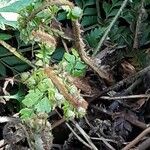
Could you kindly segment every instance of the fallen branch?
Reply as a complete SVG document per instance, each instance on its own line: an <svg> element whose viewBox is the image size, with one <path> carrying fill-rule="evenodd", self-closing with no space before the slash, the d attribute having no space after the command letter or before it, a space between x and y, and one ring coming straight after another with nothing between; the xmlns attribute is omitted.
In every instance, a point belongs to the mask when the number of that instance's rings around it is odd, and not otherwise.
<svg viewBox="0 0 150 150"><path fill-rule="evenodd" d="M134 82L132 82L134 83L130 85L126 90L121 93L121 95L125 95L132 94L133 90L142 82L142 79L140 78Z"/></svg>
<svg viewBox="0 0 150 150"><path fill-rule="evenodd" d="M110 91L114 91L117 90L125 84L129 84L133 82L139 78L144 75L149 71L150 71L150 66L149 66L145 68L135 74L132 75L120 81L114 85L111 86L106 89L105 89L99 93L99 94L92 98L89 102L91 102L95 100L101 96L102 95Z"/></svg>
<svg viewBox="0 0 150 150"><path fill-rule="evenodd" d="M150 96L150 94L141 94L139 95L135 95L121 96L111 97L107 96L103 96L99 97L102 99L111 100L117 100L130 99L144 98L149 98Z"/></svg>
<svg viewBox="0 0 150 150"><path fill-rule="evenodd" d="M94 144L93 143L91 139L86 133L80 126L77 122L73 121L72 121L75 126L80 132L90 145L92 148L92 150L98 150Z"/></svg>
<svg viewBox="0 0 150 150"><path fill-rule="evenodd" d="M87 141L89 143L87 143L79 136L78 135L71 127L67 122L65 123L67 126L72 132L80 142L84 144L84 145L88 147L92 150L98 150L94 144L92 142L90 138L85 132L79 125L77 122L73 121L72 122L80 132ZM61 119L63 118L60 113L56 110L55 110Z"/></svg>
<svg viewBox="0 0 150 150"><path fill-rule="evenodd" d="M92 147L87 143L79 136L76 134L76 133L67 122L66 124L67 126L76 137L79 141L89 148L92 149Z"/></svg>
<svg viewBox="0 0 150 150"><path fill-rule="evenodd" d="M28 59L24 57L18 52L17 51L16 49L8 44L4 41L0 40L0 44L7 49L17 57L21 60L26 63L33 68L35 68L35 67Z"/></svg>
<svg viewBox="0 0 150 150"><path fill-rule="evenodd" d="M0 139L0 149L3 150L5 148L3 147L7 145L7 142L6 144L3 138L1 141Z"/></svg>
<svg viewBox="0 0 150 150"><path fill-rule="evenodd" d="M129 84L133 82L137 79L144 75L149 71L150 71L150 66L149 66L145 68L135 74L132 75L126 78L112 86L108 88L104 91L105 93L112 90L115 90L121 87L125 84Z"/></svg>
<svg viewBox="0 0 150 150"><path fill-rule="evenodd" d="M134 146L145 136L150 133L150 127L149 127L146 129L140 134L132 141L121 150L128 150Z"/></svg>
<svg viewBox="0 0 150 150"><path fill-rule="evenodd" d="M144 6L144 1L146 0L141 0L141 6L139 10L139 14L136 25L135 34L134 39L133 48L138 49L139 45L139 37L141 33L142 21L143 18L145 14L144 15L145 11Z"/></svg>
<svg viewBox="0 0 150 150"><path fill-rule="evenodd" d="M149 125L150 124L147 124L139 120L137 119L139 118L137 118L133 115L123 112L119 113L115 113L111 116L114 118L118 116L119 117L124 118L124 120L126 120L132 124L133 125L138 127L142 129L146 129Z"/></svg>
<svg viewBox="0 0 150 150"><path fill-rule="evenodd" d="M53 124L52 125L51 130L52 130L65 122L65 119L63 118L57 121Z"/></svg>
<svg viewBox="0 0 150 150"><path fill-rule="evenodd" d="M138 146L138 150L148 150L146 149L150 148L150 138L147 139Z"/></svg>

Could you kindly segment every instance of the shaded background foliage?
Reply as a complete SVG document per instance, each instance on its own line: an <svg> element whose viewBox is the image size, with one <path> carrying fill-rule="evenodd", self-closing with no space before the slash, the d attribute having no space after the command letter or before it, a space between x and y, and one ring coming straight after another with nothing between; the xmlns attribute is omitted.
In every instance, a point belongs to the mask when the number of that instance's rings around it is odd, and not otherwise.
<svg viewBox="0 0 150 150"><path fill-rule="evenodd" d="M83 9L83 15L81 19L81 24L83 27L84 33L84 37L86 41L89 50L96 48L98 42L104 33L110 23L122 4L123 0L102 1L88 0L75 0L75 3ZM127 46L129 50L122 52L128 57L133 57L137 58L137 62L141 65L145 65L149 63L149 57L146 53L139 53L142 51L138 50L137 51L136 55L133 51L133 45L135 33L136 25L139 13L139 9L141 1L139 0L128 1L128 4L121 14L119 18L113 27L109 35L109 40L112 45ZM19 50L24 52L28 51L31 46L25 46L20 40L18 34L17 28L16 21L10 21L0 15L0 25L1 29L5 29L5 35L3 30L1 30L1 34L0 39L7 40L14 43ZM0 74L6 77L6 68L11 69L15 73L25 71L29 67L19 60L5 49L1 47L0 63L1 69ZM139 39L140 45L139 49L142 49L143 52L145 48L149 45L150 31L149 33L150 28L150 24L149 20L150 16L150 12L149 8L150 4L149 0L145 0L145 5L144 3L145 8L143 12L144 16L141 23L140 33ZM31 0L22 0L14 2L10 0L5 5L1 6L0 12L13 12L17 13L24 7L31 3ZM66 19L66 14L63 10L58 13L58 20L62 21ZM58 57L63 54L63 49L57 56ZM30 56L30 52L28 52L24 55ZM0 4L4 2L2 0ZM57 59L56 54L55 57Z"/></svg>

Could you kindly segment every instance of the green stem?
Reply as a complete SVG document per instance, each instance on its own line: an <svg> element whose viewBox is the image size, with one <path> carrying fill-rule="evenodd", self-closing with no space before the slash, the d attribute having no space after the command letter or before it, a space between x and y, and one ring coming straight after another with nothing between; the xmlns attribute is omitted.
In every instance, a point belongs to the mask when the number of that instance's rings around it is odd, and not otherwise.
<svg viewBox="0 0 150 150"><path fill-rule="evenodd" d="M18 53L16 49L8 44L4 41L0 40L0 44L7 49L17 57L21 60L23 61L33 68L36 68L34 64L30 63L32 62L27 59L28 58L23 57L20 53Z"/></svg>
<svg viewBox="0 0 150 150"><path fill-rule="evenodd" d="M105 32L103 36L99 42L97 48L94 50L93 55L94 56L97 54L102 45L104 41L108 35L108 34L113 26L117 20L119 16L123 10L126 5L128 1L129 0L124 0L119 10L116 15L113 19L112 21Z"/></svg>

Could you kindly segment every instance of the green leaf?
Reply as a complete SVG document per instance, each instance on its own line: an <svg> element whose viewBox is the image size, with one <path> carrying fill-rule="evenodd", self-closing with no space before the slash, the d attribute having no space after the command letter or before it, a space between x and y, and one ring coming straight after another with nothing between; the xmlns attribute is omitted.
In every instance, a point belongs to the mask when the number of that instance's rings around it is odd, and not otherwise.
<svg viewBox="0 0 150 150"><path fill-rule="evenodd" d="M61 48L56 48L55 52L52 54L51 58L57 61L61 61L65 52L64 48L63 48L59 47Z"/></svg>
<svg viewBox="0 0 150 150"><path fill-rule="evenodd" d="M17 27L17 22L15 21L8 21L1 16L0 17L0 29L5 30L6 30L5 24L6 25L10 26L16 29Z"/></svg>
<svg viewBox="0 0 150 150"><path fill-rule="evenodd" d="M59 21L65 20L67 17L67 12L63 11L65 12L59 12L57 18Z"/></svg>
<svg viewBox="0 0 150 150"><path fill-rule="evenodd" d="M83 4L84 3L80 0L75 0L75 2L78 6L82 8Z"/></svg>
<svg viewBox="0 0 150 150"><path fill-rule="evenodd" d="M47 91L48 88L54 88L54 84L52 82L49 78L45 78L45 79L39 82L37 88L38 86L38 89L42 92L43 92Z"/></svg>
<svg viewBox="0 0 150 150"><path fill-rule="evenodd" d="M85 37L89 45L93 48L95 48L96 47L98 42L100 38L103 34L105 30L106 29L102 27L100 28L96 28L90 31L86 36L87 37Z"/></svg>
<svg viewBox="0 0 150 150"><path fill-rule="evenodd" d="M71 49L73 55L77 58L79 57L79 56L78 52L74 49Z"/></svg>
<svg viewBox="0 0 150 150"><path fill-rule="evenodd" d="M12 36L8 34L2 33L0 33L0 40L7 40L12 38Z"/></svg>
<svg viewBox="0 0 150 150"><path fill-rule="evenodd" d="M83 2L84 7L90 6L95 4L95 0L82 0Z"/></svg>
<svg viewBox="0 0 150 150"><path fill-rule="evenodd" d="M21 63L20 64L16 64L13 68L19 72L23 72L29 69L29 66L27 64Z"/></svg>
<svg viewBox="0 0 150 150"><path fill-rule="evenodd" d="M75 65L71 64L68 63L66 67L66 71L70 73L71 73L74 67L74 66Z"/></svg>
<svg viewBox="0 0 150 150"><path fill-rule="evenodd" d="M29 90L29 92L25 97L25 98L22 102L25 106L30 107L31 107L36 104L37 104L38 101L42 98L43 94L44 93L40 92L41 91L37 89L35 90Z"/></svg>
<svg viewBox="0 0 150 150"><path fill-rule="evenodd" d="M1 64L3 64L6 68L7 70L8 68L12 70L14 74L23 72L27 70L28 68L29 70L29 66L25 63L23 62L11 53L6 49L5 48L0 46L0 53L1 51L0 56L0 60Z"/></svg>
<svg viewBox="0 0 150 150"><path fill-rule="evenodd" d="M97 24L97 16L84 16L83 15L82 20L81 22L82 26L87 26L85 27L90 26L91 26L95 24Z"/></svg>
<svg viewBox="0 0 150 150"><path fill-rule="evenodd" d="M105 1L103 3L103 8L105 12L105 13L107 17L110 12L111 8L111 4L110 4Z"/></svg>
<svg viewBox="0 0 150 150"><path fill-rule="evenodd" d="M6 76L6 68L1 62L0 64L0 75L5 76Z"/></svg>
<svg viewBox="0 0 150 150"><path fill-rule="evenodd" d="M76 5L71 12L71 15L75 18L80 18L83 12L81 8L80 7L76 7Z"/></svg>
<svg viewBox="0 0 150 150"><path fill-rule="evenodd" d="M75 56L72 55L68 53L65 53L64 56L65 59L69 62L74 64L75 62Z"/></svg>
<svg viewBox="0 0 150 150"><path fill-rule="evenodd" d="M96 1L95 3L95 0L75 0L75 2L79 7L85 9L83 8L90 7L93 5L95 5Z"/></svg>
<svg viewBox="0 0 150 150"><path fill-rule="evenodd" d="M86 76L85 75L85 71L87 70L79 70L75 69L72 71L72 75L76 77Z"/></svg>
<svg viewBox="0 0 150 150"><path fill-rule="evenodd" d="M87 7L88 8L85 8L83 13L85 14L83 15L96 15L97 14L97 10L95 8L91 8Z"/></svg>
<svg viewBox="0 0 150 150"><path fill-rule="evenodd" d="M0 1L0 12L18 12L22 9L29 5L29 4L33 2L33 0L6 0L4 1Z"/></svg>
<svg viewBox="0 0 150 150"><path fill-rule="evenodd" d="M47 97L44 97L35 107L35 108L37 111L38 112L44 112L48 113L51 112L51 108L50 101Z"/></svg>
<svg viewBox="0 0 150 150"><path fill-rule="evenodd" d="M121 6L122 2L123 1L117 0L112 0L113 6L113 7L120 6Z"/></svg>
<svg viewBox="0 0 150 150"><path fill-rule="evenodd" d="M86 68L86 66L83 62L79 61L78 61L75 66L75 69L80 69L81 70Z"/></svg>
<svg viewBox="0 0 150 150"><path fill-rule="evenodd" d="M119 9L112 9L112 10L108 15L107 17L113 17L117 14L118 10Z"/></svg>
<svg viewBox="0 0 150 150"><path fill-rule="evenodd" d="M33 109L25 108L23 109L21 109L19 113L21 114L21 119L27 119L32 118L30 117L34 114Z"/></svg>
<svg viewBox="0 0 150 150"><path fill-rule="evenodd" d="M18 58L14 56L7 56L9 57L5 57L1 58L2 61L6 63L11 65L12 66L19 64L17 63L21 64L22 64L22 63L19 58Z"/></svg>

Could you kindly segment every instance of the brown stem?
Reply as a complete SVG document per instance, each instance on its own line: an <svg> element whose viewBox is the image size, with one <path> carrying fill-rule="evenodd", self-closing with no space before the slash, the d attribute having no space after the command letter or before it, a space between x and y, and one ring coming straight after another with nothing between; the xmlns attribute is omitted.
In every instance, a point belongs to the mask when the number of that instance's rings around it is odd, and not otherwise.
<svg viewBox="0 0 150 150"><path fill-rule="evenodd" d="M75 45L80 55L80 56L86 64L92 68L99 76L100 77L104 79L109 83L111 83L113 80L108 74L96 66L96 64L94 64L93 60L89 57L87 55L85 51L85 45L81 36L81 32L82 32L80 28L80 25L78 21L72 21L73 28L75 40Z"/></svg>
<svg viewBox="0 0 150 150"><path fill-rule="evenodd" d="M44 73L45 71L45 73L52 81L58 89L60 93L64 96L64 98L70 102L73 106L77 108L81 107L85 109L87 109L88 105L88 103L83 99L78 99L76 98L68 92L68 90L65 86L62 80L61 81L61 77L60 79L53 70L54 69L49 68L45 68Z"/></svg>

